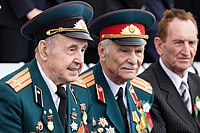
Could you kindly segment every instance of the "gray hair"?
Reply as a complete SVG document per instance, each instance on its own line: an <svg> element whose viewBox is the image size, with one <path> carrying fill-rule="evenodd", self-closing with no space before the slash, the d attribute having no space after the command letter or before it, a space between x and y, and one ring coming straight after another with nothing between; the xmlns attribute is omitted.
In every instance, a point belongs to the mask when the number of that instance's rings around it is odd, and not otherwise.
<svg viewBox="0 0 200 133"><path fill-rule="evenodd" d="M109 44L113 41L109 39L106 39L102 41L98 44L101 45L103 45L104 46L106 50L106 54L110 53L109 52L110 45Z"/></svg>

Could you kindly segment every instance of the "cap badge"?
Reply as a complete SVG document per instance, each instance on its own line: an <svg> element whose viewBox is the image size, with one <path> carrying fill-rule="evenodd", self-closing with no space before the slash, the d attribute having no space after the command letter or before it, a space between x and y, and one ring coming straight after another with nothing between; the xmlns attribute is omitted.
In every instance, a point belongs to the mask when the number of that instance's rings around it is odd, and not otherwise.
<svg viewBox="0 0 200 133"><path fill-rule="evenodd" d="M46 32L46 35L50 36L56 34L56 33L67 32L84 32L89 34L89 32L85 23L81 18L79 21L75 23L73 28L66 28L60 27L55 29L51 29Z"/></svg>
<svg viewBox="0 0 200 133"><path fill-rule="evenodd" d="M124 35L129 35L133 34L137 35L141 35L141 33L140 29L136 26L132 24L128 25L130 26L127 26L123 29L122 30L121 34Z"/></svg>
<svg viewBox="0 0 200 133"><path fill-rule="evenodd" d="M88 31L87 27L85 23L85 22L81 19L73 25L76 25L72 28L80 29L84 29L87 33Z"/></svg>

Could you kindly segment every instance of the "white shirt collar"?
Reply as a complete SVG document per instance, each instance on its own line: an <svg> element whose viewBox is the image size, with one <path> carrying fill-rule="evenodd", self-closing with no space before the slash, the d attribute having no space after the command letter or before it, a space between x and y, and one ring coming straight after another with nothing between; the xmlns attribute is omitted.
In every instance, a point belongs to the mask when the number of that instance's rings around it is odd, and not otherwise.
<svg viewBox="0 0 200 133"><path fill-rule="evenodd" d="M57 86L46 76L41 67L38 61L37 60L37 64L40 72L47 85L49 89L54 103L57 110L58 110L59 105L60 101L60 97L56 94L57 88ZM65 89L66 91L66 85L62 85Z"/></svg>
<svg viewBox="0 0 200 133"><path fill-rule="evenodd" d="M175 86L179 93L179 88L183 80L185 82L188 88L189 88L188 85L187 81L188 77L188 68L184 73L184 77L182 78L180 77L176 74L167 68L163 62L161 58L159 60L161 66L166 73L169 77Z"/></svg>
<svg viewBox="0 0 200 133"><path fill-rule="evenodd" d="M112 92L115 97L116 97L116 93L117 94L120 87L124 88L123 89L123 97L125 97L125 89L127 82L123 83L125 84L119 85L115 84L114 82L110 80L104 72L103 70L103 73L105 77Z"/></svg>
<svg viewBox="0 0 200 133"><path fill-rule="evenodd" d="M39 63L40 62L37 62L38 66L40 72L48 87L51 93L51 94L55 94L57 90L57 86L46 76L41 67Z"/></svg>

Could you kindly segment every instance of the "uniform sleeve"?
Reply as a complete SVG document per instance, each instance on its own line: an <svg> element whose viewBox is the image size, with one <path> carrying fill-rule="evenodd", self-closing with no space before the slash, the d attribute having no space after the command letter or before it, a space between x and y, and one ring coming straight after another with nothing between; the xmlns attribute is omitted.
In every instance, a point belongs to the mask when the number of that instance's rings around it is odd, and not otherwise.
<svg viewBox="0 0 200 133"><path fill-rule="evenodd" d="M19 19L26 16L26 14L34 8L35 8L34 2L31 0L9 0L9 3L11 7L12 8L14 13L18 19Z"/></svg>
<svg viewBox="0 0 200 133"><path fill-rule="evenodd" d="M0 132L3 133L22 133L22 118L21 120L22 113L21 108L20 101L17 97L16 93L9 87L5 85L0 85Z"/></svg>

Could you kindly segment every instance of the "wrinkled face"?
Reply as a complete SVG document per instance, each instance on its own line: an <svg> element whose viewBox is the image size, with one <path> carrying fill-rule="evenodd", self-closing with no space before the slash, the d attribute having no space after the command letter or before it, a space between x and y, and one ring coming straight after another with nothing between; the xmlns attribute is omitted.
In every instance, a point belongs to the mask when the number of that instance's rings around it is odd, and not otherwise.
<svg viewBox="0 0 200 133"><path fill-rule="evenodd" d="M136 75L143 61L144 46L136 46L120 45L113 43L115 42L109 41L111 43L107 45L109 46L99 45L98 50L100 57L101 64L103 69L106 74L111 80L117 84L122 84L128 80L129 80L133 79Z"/></svg>
<svg viewBox="0 0 200 133"><path fill-rule="evenodd" d="M157 42L155 38L155 42L157 49L158 53L159 53L165 65L172 71L177 74L181 77L183 76L183 72L191 66L193 62L194 58L194 57L196 54L198 41L197 36L197 30L194 24L190 20L184 21L178 19L174 19L169 25L167 33L167 37L165 42L164 42L158 38L157 37Z"/></svg>
<svg viewBox="0 0 200 133"><path fill-rule="evenodd" d="M46 72L48 76L52 81L58 85L59 84L63 84L71 82L76 80L82 68L84 61L84 54L86 49L88 45L86 40L76 39L68 37L66 37L62 35L57 35L59 36L50 43L52 43L51 45L47 44L46 51L47 57L45 63L46 68Z"/></svg>

